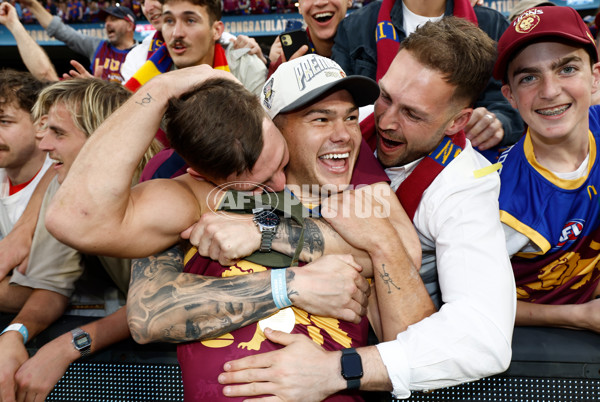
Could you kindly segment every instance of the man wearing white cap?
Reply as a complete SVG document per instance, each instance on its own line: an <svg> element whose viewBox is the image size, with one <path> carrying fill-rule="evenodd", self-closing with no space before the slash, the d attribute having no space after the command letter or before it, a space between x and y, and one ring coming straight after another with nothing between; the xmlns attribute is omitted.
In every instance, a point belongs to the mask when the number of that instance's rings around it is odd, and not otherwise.
<svg viewBox="0 0 600 402"><path fill-rule="evenodd" d="M164 341L182 343L177 350L182 370L186 400L228 400L216 377L227 359L275 350L282 347L266 339L262 331L268 327L305 335L325 350L348 348L346 359L354 363L359 357L351 347L364 345L366 320L349 317L354 323L314 315L315 311L323 315L325 301L316 294L311 295L309 305L302 301L309 294L295 285L294 278L297 273L319 267L323 270L318 276L309 276L312 287L320 287L319 280L335 283L338 274L330 266L344 260L353 266L349 256L328 255L301 269L271 269L271 283L260 283L260 273L266 270L262 255L270 250L270 243L265 244L265 231L258 230L251 216L246 219L210 213L203 215L193 235L199 253L223 261L223 265L197 254L195 249L186 253L183 266L176 250L134 263L132 285L128 302L128 316L133 337L139 342ZM347 77L335 62L317 55L308 55L282 65L264 86L261 99L264 107L284 135L292 152L286 172L288 188L305 203L317 204L324 185L337 192L353 185L370 184L390 209L390 219L371 216L360 219L347 219L332 212L342 204L330 203L323 210L333 225L342 229L350 241L361 238L366 231L372 231L370 238L360 246L367 252L347 248L336 249L336 244L329 244L327 249L312 250L315 254L349 252L361 263L363 276L375 278L375 286L385 289L377 293L377 301L382 314L382 336L394 337L397 332L432 312L432 304L416 272L419 250L412 226L386 183L387 179L367 147L361 149L361 136L358 124L358 106L373 101L379 91L373 81L363 77ZM223 232L235 233L235 238L228 245L238 257L232 259L222 253L213 256L211 249L220 248ZM294 251L298 242L278 243L281 231L288 234L298 228L287 222L285 228L280 229L272 246L279 251ZM257 271L221 290L209 276L224 277ZM336 395L337 400L360 400L358 394L352 392ZM308 220L305 232L307 238L322 223ZM283 275L283 296L277 291L275 278ZM348 373L348 381L358 386L356 373ZM263 322L254 322L278 311L277 315ZM178 288L168 294L161 290L166 286ZM178 277L187 278L185 286L178 285ZM259 249L247 261L239 259ZM243 311L226 307L239 303ZM260 210L255 217L256 222L265 212ZM352 194L358 197L366 193L359 190ZM305 309L286 309L293 304ZM411 305L410 309L398 309L403 305ZM190 274L196 274L192 287ZM276 223L281 218L273 213ZM158 269L147 270L148 265Z"/></svg>

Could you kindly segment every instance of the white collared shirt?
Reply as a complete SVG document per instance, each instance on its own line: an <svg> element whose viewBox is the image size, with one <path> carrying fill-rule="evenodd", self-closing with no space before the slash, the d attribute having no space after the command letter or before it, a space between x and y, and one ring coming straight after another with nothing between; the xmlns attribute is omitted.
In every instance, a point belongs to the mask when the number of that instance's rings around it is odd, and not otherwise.
<svg viewBox="0 0 600 402"><path fill-rule="evenodd" d="M498 199L500 182L497 171L476 179L474 172L490 164L467 142L466 147L436 178L424 193L413 220L421 242L423 253L421 274L434 301L439 302L438 285L443 304L437 313L411 326L393 341L381 343L377 346L393 385L393 395L398 398L409 398L411 390L426 390L451 386L506 371L511 359L511 342L516 310L516 289L499 215ZM395 190L414 169L418 160L407 165L386 170Z"/></svg>

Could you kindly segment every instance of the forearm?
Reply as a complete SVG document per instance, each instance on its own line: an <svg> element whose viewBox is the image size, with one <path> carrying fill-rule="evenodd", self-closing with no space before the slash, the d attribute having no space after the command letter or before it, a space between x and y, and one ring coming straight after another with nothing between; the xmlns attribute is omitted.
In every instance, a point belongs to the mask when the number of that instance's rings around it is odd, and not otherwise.
<svg viewBox="0 0 600 402"><path fill-rule="evenodd" d="M7 27L15 38L20 56L27 69L31 72L33 76L42 81L58 81L58 77L54 67L45 51L41 48L25 29L23 25L18 21L11 25L7 25Z"/></svg>
<svg viewBox="0 0 600 402"><path fill-rule="evenodd" d="M411 325L418 322L434 313L436 309L418 272L399 237L391 236L384 244L390 246L379 250L375 250L371 255L374 267L374 280L383 338L379 341L387 341L395 339L398 333L405 331Z"/></svg>
<svg viewBox="0 0 600 402"><path fill-rule="evenodd" d="M33 0L27 3L30 10L41 26L45 29L49 26L51 22L53 17L44 7L41 3L36 0Z"/></svg>
<svg viewBox="0 0 600 402"><path fill-rule="evenodd" d="M371 269L372 265L371 260L367 252L353 247L349 244L325 221L321 219L306 218L305 221L304 239L300 256L300 260L306 262L311 262L324 255L335 254L352 254L358 264L363 266L365 276L370 276ZM290 256L293 256L300 241L301 230L301 226L289 217L288 219L282 219L273 242L272 248L277 251Z"/></svg>
<svg viewBox="0 0 600 402"><path fill-rule="evenodd" d="M11 232L18 231L22 233L27 233L32 239L39 216L39 214L44 197L50 183L56 174L54 170L48 169L36 187L23 213L15 223Z"/></svg>
<svg viewBox="0 0 600 402"><path fill-rule="evenodd" d="M68 298L55 292L42 289L34 289L25 304L12 322L24 324L28 331L29 339L33 338L58 319L64 312L68 303Z"/></svg>
<svg viewBox="0 0 600 402"><path fill-rule="evenodd" d="M180 247L176 246L159 255L133 261L131 282L128 297L127 317L132 336L138 343L162 341L175 343L212 338L257 321L277 311L272 297L270 283L270 271L228 278L215 278L183 273L183 257Z"/></svg>
<svg viewBox="0 0 600 402"><path fill-rule="evenodd" d="M554 305L538 304L522 301L517 301L517 310L515 324L517 326L538 326L559 327L577 329L589 329L586 325L587 321L583 310L585 305L576 305L572 304L566 305Z"/></svg>

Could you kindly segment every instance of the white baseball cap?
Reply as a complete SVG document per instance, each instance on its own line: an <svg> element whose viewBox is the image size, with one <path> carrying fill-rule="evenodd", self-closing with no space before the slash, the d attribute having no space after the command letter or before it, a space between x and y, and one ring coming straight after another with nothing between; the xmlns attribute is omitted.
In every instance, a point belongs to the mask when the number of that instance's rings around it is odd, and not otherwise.
<svg viewBox="0 0 600 402"><path fill-rule="evenodd" d="M347 76L341 67L331 59L314 54L310 54L281 64L264 85L261 94L261 103L267 114L272 119L280 113L286 113L299 109L326 94L338 90L344 89L350 92L355 102L357 107L373 104L379 95L379 88L376 82L368 77L360 76Z"/></svg>

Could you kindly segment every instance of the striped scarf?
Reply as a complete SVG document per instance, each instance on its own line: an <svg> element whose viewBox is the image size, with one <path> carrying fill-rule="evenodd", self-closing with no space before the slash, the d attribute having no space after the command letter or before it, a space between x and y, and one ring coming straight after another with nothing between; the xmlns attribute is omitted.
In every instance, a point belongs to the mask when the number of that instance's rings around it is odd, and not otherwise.
<svg viewBox="0 0 600 402"><path fill-rule="evenodd" d="M173 62L170 56L169 56L166 44L163 44L129 80L125 83L125 87L134 92L154 77L170 70L172 66ZM218 43L216 43L213 64L213 68L230 72L223 47Z"/></svg>
<svg viewBox="0 0 600 402"><path fill-rule="evenodd" d="M398 52L400 45L400 41L395 28L391 21L390 14L396 0L383 0L378 16L378 21L375 34L377 45L377 65L376 80L379 81L387 71L392 61ZM469 0L454 0L453 16L460 17L472 22L477 25L477 18Z"/></svg>

